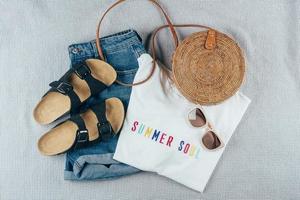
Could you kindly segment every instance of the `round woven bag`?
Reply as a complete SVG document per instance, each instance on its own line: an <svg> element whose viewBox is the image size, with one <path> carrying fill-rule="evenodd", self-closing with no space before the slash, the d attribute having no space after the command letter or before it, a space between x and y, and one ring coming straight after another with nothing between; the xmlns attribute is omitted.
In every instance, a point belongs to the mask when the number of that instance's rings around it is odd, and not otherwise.
<svg viewBox="0 0 300 200"><path fill-rule="evenodd" d="M214 31L214 47L207 48L206 44L210 31L201 31L193 34L183 40L177 47L173 56L172 66L173 76L175 84L179 90L186 98L195 103L204 105L220 103L235 94L243 82L245 71L245 61L241 50L235 41L226 35L217 31Z"/></svg>

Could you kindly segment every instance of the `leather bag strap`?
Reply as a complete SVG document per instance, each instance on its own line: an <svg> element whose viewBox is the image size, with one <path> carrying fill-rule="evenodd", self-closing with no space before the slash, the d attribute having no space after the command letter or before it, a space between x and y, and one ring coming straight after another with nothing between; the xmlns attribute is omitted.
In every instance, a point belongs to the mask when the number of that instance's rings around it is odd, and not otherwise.
<svg viewBox="0 0 300 200"><path fill-rule="evenodd" d="M168 25L163 25L159 27L152 33L151 42L151 52L154 62L156 59L156 47L155 43L157 34L163 29L164 29L170 26ZM197 24L173 24L172 26L176 28L183 28L187 27L194 28L202 28L207 29L213 32L218 32L212 28L208 26ZM212 47L209 46L209 42L207 47L206 45L206 48L212 48L214 44L212 44ZM165 67L166 70L169 71L170 71L170 68ZM177 44L176 47L178 46ZM208 42L208 39L207 40Z"/></svg>
<svg viewBox="0 0 300 200"><path fill-rule="evenodd" d="M126 1L127 0L118 0L118 1L111 5L103 14L97 26L96 35L96 46L98 51L99 57L103 60L105 60L101 46L100 41L100 28L103 21L105 17L111 9L112 9L118 5ZM147 0L149 1L155 5L163 14L166 20L168 25L165 26L168 27L169 27L175 44L175 47L177 47L179 42L177 34L173 25L169 17L165 11L159 3L155 0ZM153 64L152 69L150 73L144 80L131 84L124 83L118 80L115 81L118 83L124 86L129 86L129 87L142 84L149 80L153 74L155 69L156 64L155 63L155 58L153 58Z"/></svg>

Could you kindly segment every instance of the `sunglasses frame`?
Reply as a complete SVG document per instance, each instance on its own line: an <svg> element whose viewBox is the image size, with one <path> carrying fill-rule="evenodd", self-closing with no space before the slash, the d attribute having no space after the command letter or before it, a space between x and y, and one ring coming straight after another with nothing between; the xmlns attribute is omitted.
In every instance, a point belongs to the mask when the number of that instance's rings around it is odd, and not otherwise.
<svg viewBox="0 0 300 200"><path fill-rule="evenodd" d="M188 123L194 128L206 129L205 130L205 131L201 138L201 145L205 150L210 151L216 151L224 147L225 145L223 141L220 136L212 126L207 117L207 116L204 111L200 106L197 106L193 108L188 112L187 119ZM213 132L218 138L220 142L220 144L217 148L213 149L208 149L203 143L203 138L209 131ZM205 118L206 123L202 126L198 127L192 125L189 118L189 114L196 109L199 109L202 113Z"/></svg>

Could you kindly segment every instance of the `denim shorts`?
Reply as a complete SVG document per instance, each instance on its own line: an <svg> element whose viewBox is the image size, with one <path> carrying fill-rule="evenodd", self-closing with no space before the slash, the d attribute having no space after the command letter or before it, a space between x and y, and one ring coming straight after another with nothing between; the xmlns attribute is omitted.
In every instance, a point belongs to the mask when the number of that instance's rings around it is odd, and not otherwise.
<svg viewBox="0 0 300 200"><path fill-rule="evenodd" d="M66 156L66 163L64 177L67 180L81 180L104 179L117 177L134 173L140 170L114 160L113 159L113 155L115 151L118 139L118 135L107 141L101 141L88 147L69 151ZM114 67L118 74L118 80L127 83L132 83L136 72L138 68L138 63L137 58L142 54L146 52L141 39L137 32L133 30L127 30L122 32L105 37L100 39L105 59L110 65ZM103 91L97 96L90 99L83 107L88 107L93 104L98 103L110 97L116 97L122 100L126 111L128 105L131 91L131 87L125 87L115 83ZM99 58L95 40L86 43L74 44L69 46L69 53L71 61L71 66L90 58Z"/></svg>

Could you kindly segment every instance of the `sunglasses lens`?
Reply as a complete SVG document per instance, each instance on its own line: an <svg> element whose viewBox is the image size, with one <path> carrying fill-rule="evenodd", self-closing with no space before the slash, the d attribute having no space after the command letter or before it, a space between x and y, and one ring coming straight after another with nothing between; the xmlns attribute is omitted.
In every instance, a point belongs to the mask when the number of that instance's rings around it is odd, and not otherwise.
<svg viewBox="0 0 300 200"><path fill-rule="evenodd" d="M188 116L188 118L190 122L193 125L191 126L197 127L201 127L205 125L206 123L206 119L204 115L200 109L198 108L196 108L190 112Z"/></svg>
<svg viewBox="0 0 300 200"><path fill-rule="evenodd" d="M221 144L221 143L218 137L214 132L210 131L209 131L203 136L202 141L203 144L207 149L212 150L218 148Z"/></svg>

